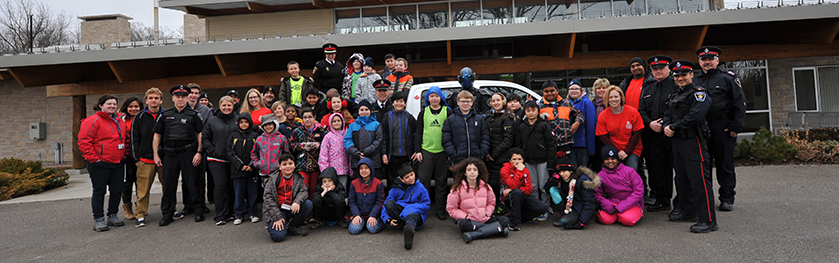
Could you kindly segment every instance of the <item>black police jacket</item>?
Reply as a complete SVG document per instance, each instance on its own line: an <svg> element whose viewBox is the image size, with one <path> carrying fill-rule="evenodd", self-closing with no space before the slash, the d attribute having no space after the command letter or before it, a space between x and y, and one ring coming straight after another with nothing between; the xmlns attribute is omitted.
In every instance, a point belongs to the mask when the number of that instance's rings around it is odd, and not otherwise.
<svg viewBox="0 0 839 263"><path fill-rule="evenodd" d="M702 72L696 73L693 79L693 84L702 87L707 90L708 94L713 100L706 118L710 122L726 119L730 121L728 128L731 131L738 133L743 130L745 120L746 102L745 96L739 80L732 71L713 69L706 72Z"/></svg>
<svg viewBox="0 0 839 263"><path fill-rule="evenodd" d="M702 123L704 123L706 115L709 111L712 99L707 94L703 88L691 84L682 88L677 92L672 95L668 103L669 107L663 118L663 127L670 125L670 128L678 133L691 129L696 129Z"/></svg>
<svg viewBox="0 0 839 263"><path fill-rule="evenodd" d="M197 141L197 134L202 132L203 128L203 123L196 111L188 107L179 112L173 107L162 112L153 129L154 132L162 135L162 141L166 146L173 147L180 147Z"/></svg>
<svg viewBox="0 0 839 263"><path fill-rule="evenodd" d="M643 85L641 97L638 109L645 125L646 129L650 130L650 123L655 120L662 118L667 109L668 96L680 90L671 76L669 76L660 82L650 75L645 81Z"/></svg>
<svg viewBox="0 0 839 263"><path fill-rule="evenodd" d="M323 93L327 93L328 89L334 88L340 91L342 87L343 79L344 75L342 71L344 67L340 62L335 61L331 64L324 59L317 62L313 70L312 78L314 82L314 86Z"/></svg>

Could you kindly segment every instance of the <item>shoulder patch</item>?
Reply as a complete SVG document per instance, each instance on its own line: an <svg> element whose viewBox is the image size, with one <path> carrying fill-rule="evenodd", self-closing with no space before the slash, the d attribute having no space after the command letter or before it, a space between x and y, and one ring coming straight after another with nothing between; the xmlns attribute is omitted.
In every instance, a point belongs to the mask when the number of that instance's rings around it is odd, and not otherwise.
<svg viewBox="0 0 839 263"><path fill-rule="evenodd" d="M707 94L703 91L697 91L699 92L695 92L694 95L696 99L696 101L700 102L704 102L707 96Z"/></svg>
<svg viewBox="0 0 839 263"><path fill-rule="evenodd" d="M734 73L736 72L731 71L726 71L727 73L733 76L737 75Z"/></svg>
<svg viewBox="0 0 839 263"><path fill-rule="evenodd" d="M735 77L734 81L738 86L742 88L741 82L740 82L739 78Z"/></svg>

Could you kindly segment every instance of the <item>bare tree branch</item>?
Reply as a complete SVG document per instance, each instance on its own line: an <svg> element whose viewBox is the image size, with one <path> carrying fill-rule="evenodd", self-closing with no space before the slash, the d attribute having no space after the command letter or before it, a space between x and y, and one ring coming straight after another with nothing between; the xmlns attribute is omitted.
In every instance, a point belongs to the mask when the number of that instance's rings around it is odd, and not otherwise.
<svg viewBox="0 0 839 263"><path fill-rule="evenodd" d="M42 3L35 0L4 0L0 6L0 52L5 53L21 53L28 52L30 44L36 48L57 45L69 44L73 42L72 33L70 30L73 21L72 17L63 12L57 13L52 12L49 7ZM30 16L31 18L31 26L32 30L30 32Z"/></svg>

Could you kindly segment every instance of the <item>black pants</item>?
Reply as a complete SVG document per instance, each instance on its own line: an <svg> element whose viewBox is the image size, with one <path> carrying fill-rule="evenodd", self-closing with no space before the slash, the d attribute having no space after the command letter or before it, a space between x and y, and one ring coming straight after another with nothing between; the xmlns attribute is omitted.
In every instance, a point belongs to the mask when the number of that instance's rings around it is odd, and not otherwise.
<svg viewBox="0 0 839 263"><path fill-rule="evenodd" d="M123 185L122 194L122 199L124 204L131 204L132 200L133 191L136 184L137 178L136 173L137 175L137 167L135 162L130 158L126 158L125 165L125 177Z"/></svg>
<svg viewBox="0 0 839 263"><path fill-rule="evenodd" d="M422 149L422 155L423 161L420 163L418 172L416 173L419 180L426 188L430 197L433 197L436 205L436 211L439 213L446 213L445 208L449 191L448 182L448 168L447 161L448 157L445 151L438 153L432 153ZM435 182L435 186L433 190L431 188L431 182L432 178Z"/></svg>
<svg viewBox="0 0 839 263"><path fill-rule="evenodd" d="M124 163L109 163L100 161L95 163L86 162L87 167L93 188L91 203L92 210L94 219L105 217L104 204L104 198L106 191L110 192L108 203L108 208L107 215L117 214L119 210L119 206L124 176Z"/></svg>
<svg viewBox="0 0 839 263"><path fill-rule="evenodd" d="M216 182L213 187L212 196L214 196L215 216L213 221L222 221L233 214L233 188L230 176L230 163L225 163L213 161L208 161L208 179L211 178Z"/></svg>
<svg viewBox="0 0 839 263"><path fill-rule="evenodd" d="M495 166L494 164L490 164L489 166L488 164L488 173L489 171L488 180L487 184L488 183L496 196L496 199L501 195L500 190L501 181L500 180L500 172L501 166Z"/></svg>
<svg viewBox="0 0 839 263"><path fill-rule="evenodd" d="M734 202L736 191L735 193L736 177L734 167L734 152L737 140L736 137L731 137L729 131L725 131L728 127L730 120L725 119L709 123L709 127L711 131L711 137L708 141L708 147L711 158L716 170L717 181L719 185L719 200L722 202Z"/></svg>
<svg viewBox="0 0 839 263"><path fill-rule="evenodd" d="M601 151L604 146L603 142L599 139L599 138L595 140L595 153L594 155L590 157L590 166L589 166L593 171L598 172L602 169L603 163L603 161L601 155Z"/></svg>
<svg viewBox="0 0 839 263"><path fill-rule="evenodd" d="M510 192L506 198L505 203L509 208L508 217L512 226L517 226L522 223L527 222L540 215L544 214L547 210L547 206L539 200L533 196L524 195L524 193L520 190L517 189Z"/></svg>
<svg viewBox="0 0 839 263"><path fill-rule="evenodd" d="M699 222L716 222L714 206L713 187L710 171L710 161L705 140L697 137L691 138L672 138L674 164L676 175L676 185L679 196L678 204L681 208L683 213L688 215L693 214L697 214Z"/></svg>
<svg viewBox="0 0 839 263"><path fill-rule="evenodd" d="M657 203L669 204L673 194L673 158L671 158L672 150L672 139L661 133L657 133L650 131L644 131L642 140L643 144L643 153L649 175L648 181L651 193L655 198Z"/></svg>
<svg viewBox="0 0 839 263"><path fill-rule="evenodd" d="M409 213L403 220L400 216L405 207L400 206L393 200L388 200L384 205L386 213L393 219L397 221L400 226L409 225L416 227L423 223L421 218L419 214L415 213Z"/></svg>
<svg viewBox="0 0 839 263"><path fill-rule="evenodd" d="M195 155L194 151L188 151L175 154L166 154L163 158L163 196L161 200L161 209L164 217L170 217L174 214L177 201L176 195L179 173L183 178L183 185L187 186L181 191L185 192L189 191L189 195L192 199L193 208L196 214L203 214L205 206L204 204L203 181L198 175L199 167L192 166L192 160Z"/></svg>
<svg viewBox="0 0 839 263"><path fill-rule="evenodd" d="M395 180L398 176L397 171L403 164L410 162L410 156L388 156L387 172L387 192L394 184Z"/></svg>
<svg viewBox="0 0 839 263"><path fill-rule="evenodd" d="M341 220L345 214L345 206L343 203L337 204L327 204L324 202L319 206L313 206L312 214L315 219L327 222L333 222Z"/></svg>
<svg viewBox="0 0 839 263"><path fill-rule="evenodd" d="M201 166L202 166L204 172L199 173L203 176L206 175L206 193L207 193L206 197L208 202L212 203L216 200L214 199L215 195L215 182L214 184L215 179L210 173L209 166L209 162L207 158L206 153L202 153L202 162Z"/></svg>

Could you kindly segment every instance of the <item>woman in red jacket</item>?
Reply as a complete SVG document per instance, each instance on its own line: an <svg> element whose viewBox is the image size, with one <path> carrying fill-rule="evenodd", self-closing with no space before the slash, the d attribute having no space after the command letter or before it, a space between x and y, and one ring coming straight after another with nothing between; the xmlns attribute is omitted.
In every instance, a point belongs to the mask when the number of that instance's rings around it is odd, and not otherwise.
<svg viewBox="0 0 839 263"><path fill-rule="evenodd" d="M500 171L501 179L501 199L508 207L510 222L508 229L514 231L519 231L519 224L529 221L536 217L545 213L548 207L534 196L531 196L533 189L529 170L525 167L523 158L524 154L522 148L515 147L509 150L509 162L504 163Z"/></svg>
<svg viewBox="0 0 839 263"><path fill-rule="evenodd" d="M109 226L121 226L125 224L116 216L119 210L125 168L123 163L127 150L128 135L126 122L116 115L117 105L117 98L111 95L104 95L98 99L98 112L82 120L81 127L78 137L78 144L87 165L93 187L93 192L91 202L94 219L94 231L107 231ZM104 214L104 196L107 188L110 192L107 219Z"/></svg>
<svg viewBox="0 0 839 263"><path fill-rule="evenodd" d="M447 198L446 209L450 216L456 220L464 241L468 243L473 240L498 235L507 236L508 232L507 226L510 221L504 216L493 217L495 209L496 197L487 182L489 173L484 162L476 158L466 158L450 169L456 173L454 184Z"/></svg>

